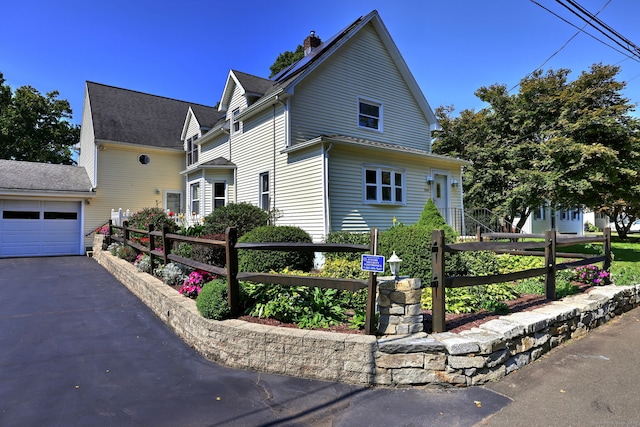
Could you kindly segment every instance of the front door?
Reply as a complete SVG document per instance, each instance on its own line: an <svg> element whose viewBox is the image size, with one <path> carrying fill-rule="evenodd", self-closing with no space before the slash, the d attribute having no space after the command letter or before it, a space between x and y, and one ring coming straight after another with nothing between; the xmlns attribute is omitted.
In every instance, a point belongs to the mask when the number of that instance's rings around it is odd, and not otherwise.
<svg viewBox="0 0 640 427"><path fill-rule="evenodd" d="M448 209L448 190L447 184L448 176L441 174L435 174L434 179L432 191L432 198L435 204L443 216L447 223L449 222Z"/></svg>

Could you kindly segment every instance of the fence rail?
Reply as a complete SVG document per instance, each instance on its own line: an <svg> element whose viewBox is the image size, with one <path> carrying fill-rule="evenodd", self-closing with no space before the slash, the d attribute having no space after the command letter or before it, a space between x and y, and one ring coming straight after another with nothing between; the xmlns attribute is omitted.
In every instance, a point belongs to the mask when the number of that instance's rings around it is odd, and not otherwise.
<svg viewBox="0 0 640 427"><path fill-rule="evenodd" d="M602 262L604 271L610 268L611 254L611 229L606 227L602 237L572 237L558 236L555 230L547 231L544 235L538 234L506 233L492 233L482 234L478 231L478 242L451 244L445 244L443 230L434 230L432 236L432 277L431 286L433 294L432 299L432 328L434 332L442 332L446 331L445 316L445 289L506 282L545 275L545 298L552 300L556 299L556 271L590 264ZM445 254L468 251L481 251L483 250L492 251L498 253L517 255L541 256L545 257L545 267L511 273L486 276L457 276L447 277L445 269ZM604 246L604 255L598 256L586 254L558 252L556 248L592 242L602 242ZM486 238L493 239L511 239L507 242L482 241ZM558 264L556 262L557 258L567 258L575 260ZM516 242L521 239L538 239L543 241L527 242Z"/></svg>
<svg viewBox="0 0 640 427"><path fill-rule="evenodd" d="M375 319L375 304L377 288L377 274L370 271L368 280L287 275L256 272L238 272L238 250L266 250L320 252L369 252L375 255L378 229L371 229L371 245L319 243L238 243L236 228L228 228L225 233L225 240L213 240L168 233L166 228L161 231L155 231L153 225L147 230L129 228L126 220L121 227L110 222L110 239L131 247L150 256L152 266L155 259L161 259L165 265L173 261L227 278L228 294L228 303L232 316L240 315L239 280L271 284L327 288L351 291L367 289L365 328L366 334L374 334L376 330ZM183 242L225 248L226 267L221 267L203 263L171 253L174 242ZM131 233L137 233L149 237L149 248L131 239ZM156 250L155 245L156 238L162 241L163 251ZM115 235L112 230L122 230L124 236Z"/></svg>

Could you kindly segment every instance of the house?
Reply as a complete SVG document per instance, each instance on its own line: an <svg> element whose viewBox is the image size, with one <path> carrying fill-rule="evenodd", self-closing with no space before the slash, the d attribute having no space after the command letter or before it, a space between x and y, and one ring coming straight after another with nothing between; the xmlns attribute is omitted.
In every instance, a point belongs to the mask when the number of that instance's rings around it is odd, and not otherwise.
<svg viewBox="0 0 640 427"><path fill-rule="evenodd" d="M558 233L565 234L569 234L584 235L584 214L583 210L579 208L571 209L552 209L550 205L546 205L533 210L525 223L521 231L528 234L543 234L548 230L555 229Z"/></svg>
<svg viewBox="0 0 640 427"><path fill-rule="evenodd" d="M463 212L461 170L467 161L431 153L431 131L438 126L431 108L377 12L373 10L323 42L312 32L304 41L305 57L269 80L234 70L229 72L217 109L87 82L79 164L87 168L98 199L91 204L101 209L91 213L91 227L105 222L111 209L136 209L146 206L157 206L183 212L189 217L206 215L218 207L233 202L248 202L271 212L277 225L300 225L318 242L333 230L364 232L372 227L389 228L394 219L409 224L417 221L427 200L431 198L455 228L462 229L462 216L450 212Z"/></svg>
<svg viewBox="0 0 640 427"><path fill-rule="evenodd" d="M73 166L9 160L0 160L0 257L71 255L84 255L84 221L86 210L95 195L85 168Z"/></svg>
<svg viewBox="0 0 640 427"><path fill-rule="evenodd" d="M110 210L129 209L133 212L146 207L159 207L181 213L184 205L184 181L179 172L185 168L185 155L180 134L187 113L196 114L203 126L212 126L220 114L214 108L91 82L86 82L78 161L78 165L86 169L96 195L85 211L85 244L90 247L92 239L91 232L108 222Z"/></svg>

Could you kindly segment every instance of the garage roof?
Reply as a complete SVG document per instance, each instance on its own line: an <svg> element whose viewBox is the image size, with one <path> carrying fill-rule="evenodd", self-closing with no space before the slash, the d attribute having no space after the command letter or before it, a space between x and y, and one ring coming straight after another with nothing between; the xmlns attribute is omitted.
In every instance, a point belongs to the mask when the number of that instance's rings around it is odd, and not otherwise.
<svg viewBox="0 0 640 427"><path fill-rule="evenodd" d="M13 193L22 192L26 193L39 192L53 192L94 194L88 175L84 167L10 160L0 160L0 193Z"/></svg>

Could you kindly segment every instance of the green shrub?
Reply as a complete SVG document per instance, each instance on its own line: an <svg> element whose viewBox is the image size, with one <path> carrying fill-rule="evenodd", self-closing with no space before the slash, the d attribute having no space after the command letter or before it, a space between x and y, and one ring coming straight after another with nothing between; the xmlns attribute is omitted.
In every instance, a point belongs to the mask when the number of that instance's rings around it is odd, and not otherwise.
<svg viewBox="0 0 640 427"><path fill-rule="evenodd" d="M496 312L500 314L504 313L506 304L504 302L518 298L520 296L515 287L509 284L492 284L455 288L447 288L445 292L445 308L446 312L455 313L470 313L485 310ZM432 292L431 288L424 288L421 300L422 306L426 309L432 309Z"/></svg>
<svg viewBox="0 0 640 427"><path fill-rule="evenodd" d="M268 272L272 270L283 270L287 268L295 270L310 271L313 267L314 256L313 252L297 251L245 250L238 250L239 270L250 272ZM253 229L238 240L243 243L254 242L279 242L302 243L311 243L312 239L310 235L300 228L292 226L264 226Z"/></svg>
<svg viewBox="0 0 640 427"><path fill-rule="evenodd" d="M409 226L400 225L380 233L378 249L379 254L385 256L387 260L394 251L402 260L400 267L400 275L423 279L425 283L431 281L431 237L431 230L413 225ZM391 274L387 262L385 274Z"/></svg>
<svg viewBox="0 0 640 427"><path fill-rule="evenodd" d="M161 230L166 225L171 233L175 232L177 228L175 221L168 216L161 208L157 208L145 208L135 213L130 217L128 222L130 228L145 230L148 230L150 224L153 224L155 230Z"/></svg>
<svg viewBox="0 0 640 427"><path fill-rule="evenodd" d="M261 284L244 284L244 290L253 303L249 314L262 318L270 318L289 323L296 323L301 328L325 328L343 322L346 318L344 305L343 293L335 289L312 288L300 286L267 285Z"/></svg>
<svg viewBox="0 0 640 427"><path fill-rule="evenodd" d="M196 261L211 265L222 267L226 266L226 251L224 247L205 245L194 243L192 247L192 253L191 258ZM222 234L206 235L201 236L201 238L206 239L223 241L227 238L223 232Z"/></svg>
<svg viewBox="0 0 640 427"><path fill-rule="evenodd" d="M209 319L221 320L229 316L230 312L227 299L228 291L226 282L222 280L214 280L205 284L204 285L196 300L196 307L202 316Z"/></svg>
<svg viewBox="0 0 640 427"><path fill-rule="evenodd" d="M361 269L361 261L359 260L351 261L347 259L327 259L321 272L321 276L326 277L352 279L367 279L369 274Z"/></svg>
<svg viewBox="0 0 640 427"><path fill-rule="evenodd" d="M437 230L443 230L445 235L445 241L449 243L455 242L458 236L454 229L447 224L445 219L440 212L432 199L428 199L428 200L424 207L420 217L416 225L427 229L430 231Z"/></svg>
<svg viewBox="0 0 640 427"><path fill-rule="evenodd" d="M224 233L228 227L235 227L239 238L255 228L267 225L269 220L269 213L262 209L249 203L243 202L241 203L231 203L225 206L216 208L213 212L206 216L202 232L203 235Z"/></svg>
<svg viewBox="0 0 640 427"><path fill-rule="evenodd" d="M163 282L170 286L177 286L182 284L188 276L186 268L180 264L172 262L164 267L161 271L162 277Z"/></svg>
<svg viewBox="0 0 640 427"><path fill-rule="evenodd" d="M499 273L505 274L527 270L541 268L544 266L544 257L526 256L504 254L497 256L499 268Z"/></svg>
<svg viewBox="0 0 640 427"><path fill-rule="evenodd" d="M138 254L136 250L130 246L120 246L117 251L117 256L129 262L133 262L137 259Z"/></svg>
<svg viewBox="0 0 640 427"><path fill-rule="evenodd" d="M113 256L117 256L119 249L122 245L121 244L117 242L114 242L109 245L108 244L107 251L109 251Z"/></svg>
<svg viewBox="0 0 640 427"><path fill-rule="evenodd" d="M326 243L347 244L370 245L370 233L355 233L344 231L335 231L328 234L325 240ZM324 254L326 260L344 259L352 261L356 261L360 262L362 252L327 252Z"/></svg>
<svg viewBox="0 0 640 427"><path fill-rule="evenodd" d="M184 242L174 242L172 253L178 256L180 256L184 258L191 258L192 256L192 246L190 243Z"/></svg>

